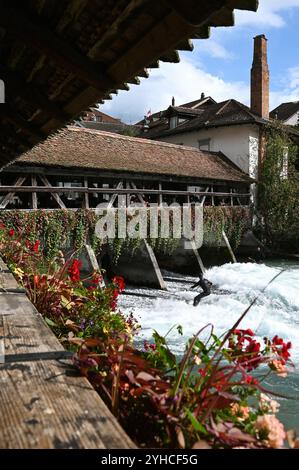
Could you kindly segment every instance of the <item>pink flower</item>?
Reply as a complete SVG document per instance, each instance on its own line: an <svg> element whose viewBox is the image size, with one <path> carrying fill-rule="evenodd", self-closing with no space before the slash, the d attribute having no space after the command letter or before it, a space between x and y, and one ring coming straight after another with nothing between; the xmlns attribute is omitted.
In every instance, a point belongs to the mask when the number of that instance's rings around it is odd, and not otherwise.
<svg viewBox="0 0 299 470"><path fill-rule="evenodd" d="M275 369L277 373L277 375L284 378L287 377L287 368L285 364L281 361L277 360L273 360L271 364Z"/></svg>
<svg viewBox="0 0 299 470"><path fill-rule="evenodd" d="M245 420L249 417L250 409L249 407L240 405L238 403L234 403L231 407L232 414L235 416L236 416L237 420L241 422Z"/></svg>
<svg viewBox="0 0 299 470"><path fill-rule="evenodd" d="M283 424L277 419L275 415L266 414L257 418L255 425L257 431L267 431L267 437L265 440L268 446L272 448L281 448L285 439L286 435Z"/></svg>

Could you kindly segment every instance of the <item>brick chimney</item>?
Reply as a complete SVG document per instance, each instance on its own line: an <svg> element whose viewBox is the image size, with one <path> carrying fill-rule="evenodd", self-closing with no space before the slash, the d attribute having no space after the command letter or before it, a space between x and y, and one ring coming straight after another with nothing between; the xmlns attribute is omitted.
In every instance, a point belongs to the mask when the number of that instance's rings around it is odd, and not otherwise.
<svg viewBox="0 0 299 470"><path fill-rule="evenodd" d="M269 119L269 72L267 58L267 40L264 34L254 37L254 50L253 61L251 71L251 110L255 113L263 118Z"/></svg>

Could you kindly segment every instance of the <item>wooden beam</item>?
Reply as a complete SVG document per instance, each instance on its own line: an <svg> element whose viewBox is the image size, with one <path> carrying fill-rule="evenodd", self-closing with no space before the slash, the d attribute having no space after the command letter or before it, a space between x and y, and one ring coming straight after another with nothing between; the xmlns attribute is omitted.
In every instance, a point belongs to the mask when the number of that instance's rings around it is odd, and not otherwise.
<svg viewBox="0 0 299 470"><path fill-rule="evenodd" d="M118 193L114 193L111 198L109 202L108 203L107 208L112 208L115 201L118 196ZM123 183L121 180L117 185L115 189L114 188L114 192L115 190L119 190L123 188Z"/></svg>
<svg viewBox="0 0 299 470"><path fill-rule="evenodd" d="M92 59L96 59L102 51L104 49L110 45L115 36L119 36L126 28L128 25L128 21L132 21L132 15L136 16L139 11L144 4L144 0L127 0L127 4L124 9L124 2L121 0L114 2L114 6L111 10L111 21L109 21L109 17L106 21L106 31L104 31L99 39L89 51L88 56Z"/></svg>
<svg viewBox="0 0 299 470"><path fill-rule="evenodd" d="M208 186L205 191L202 199L200 203L201 206L204 206L204 203L207 196L208 191L209 193L210 187L211 186Z"/></svg>
<svg viewBox="0 0 299 470"><path fill-rule="evenodd" d="M178 44L177 47L178 50L187 51L193 52L194 46L191 39L186 39Z"/></svg>
<svg viewBox="0 0 299 470"><path fill-rule="evenodd" d="M86 192L91 193L107 194L120 195L140 194L157 195L161 194L162 195L187 196L198 196L233 197L249 197L251 193L238 193L231 195L231 193L215 192L201 192L187 191L165 190L139 189L134 190L131 188L119 189L120 184L119 182L116 188L85 188L81 186L79 187L59 187L48 184L44 186L25 186L19 187L4 185L0 186L1 190L0 192L9 192L13 191L18 192L30 192L35 191L44 193L48 192L55 193L68 193L73 192L82 193ZM44 184L47 179L44 175L37 175L43 180Z"/></svg>
<svg viewBox="0 0 299 470"><path fill-rule="evenodd" d="M87 254L89 260L93 270L99 272L100 272L100 267L97 260L95 253L91 245L85 244L84 246L86 250ZM105 286L105 282L103 278L104 277L102 277L99 283L100 288L104 288Z"/></svg>
<svg viewBox="0 0 299 470"><path fill-rule="evenodd" d="M50 188L51 195L62 209L66 209L66 207L65 205L58 194L56 192L52 192ZM46 176L42 175L39 175L40 178L44 185L49 187L51 188L52 186ZM60 188L60 191L62 192L63 188ZM73 188L69 188L67 189L71 189Z"/></svg>
<svg viewBox="0 0 299 470"><path fill-rule="evenodd" d="M229 252L231 256L233 263L236 263L237 261L233 251L231 247L230 243L226 234L224 230L222 232L222 236Z"/></svg>
<svg viewBox="0 0 299 470"><path fill-rule="evenodd" d="M49 29L47 24L38 16L29 15L28 11L23 8L19 2L13 0L1 6L0 25L7 30L13 35L21 39L22 43L29 45L53 61L63 69L73 73L80 79L94 88L103 92L115 87L115 83L95 65L92 61L59 37L55 32Z"/></svg>
<svg viewBox="0 0 299 470"><path fill-rule="evenodd" d="M184 0L184 3L180 0L163 0L167 4L189 24L193 26L199 26L203 24L209 20L215 13L225 7L227 2L226 0L211 0L208 2L200 2L192 0Z"/></svg>
<svg viewBox="0 0 299 470"><path fill-rule="evenodd" d="M0 116L7 121L12 123L16 128L21 130L30 135L38 141L46 137L45 133L33 124L29 122L24 118L17 112L11 109L9 105L6 103L1 105L0 112Z"/></svg>
<svg viewBox="0 0 299 470"><path fill-rule="evenodd" d="M15 192L9 192L4 198L0 204L0 209L4 209L11 201L15 194ZM21 186L26 179L26 176L22 176L18 178L17 178L15 182L14 187L18 187ZM1 190L1 185L0 187L0 192Z"/></svg>
<svg viewBox="0 0 299 470"><path fill-rule="evenodd" d="M51 116L57 118L62 122L64 122L70 119L70 116L61 109L57 104L53 102L47 97L32 83L27 83L26 80L15 72L0 68L0 76L5 82L8 95L10 94L11 99L17 96L19 96L26 102L31 104L35 107L41 109L45 111Z"/></svg>

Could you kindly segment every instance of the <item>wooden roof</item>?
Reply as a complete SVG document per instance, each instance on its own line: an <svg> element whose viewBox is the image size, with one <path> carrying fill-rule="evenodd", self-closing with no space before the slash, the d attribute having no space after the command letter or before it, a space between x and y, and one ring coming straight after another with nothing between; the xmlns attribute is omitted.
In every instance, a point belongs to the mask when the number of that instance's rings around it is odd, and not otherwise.
<svg viewBox="0 0 299 470"><path fill-rule="evenodd" d="M178 50L192 50L191 38L208 38L210 26L232 26L234 22L233 9L257 10L258 0L212 0L205 2L194 0L25 0L0 0L0 78L5 82L6 104L0 104L0 166L5 164L74 118L93 104L108 99L120 89L128 89L128 83L139 84L139 77L148 77L147 67L158 67L158 61L179 62Z"/></svg>
<svg viewBox="0 0 299 470"><path fill-rule="evenodd" d="M250 178L240 170L220 152L204 152L191 147L188 147L140 138L123 136L116 134L76 127L70 127L57 133L18 158L15 163L17 167L24 166L38 166L52 168L64 168L73 169L96 170L113 172L146 174L167 175L200 179L242 182L251 182Z"/></svg>

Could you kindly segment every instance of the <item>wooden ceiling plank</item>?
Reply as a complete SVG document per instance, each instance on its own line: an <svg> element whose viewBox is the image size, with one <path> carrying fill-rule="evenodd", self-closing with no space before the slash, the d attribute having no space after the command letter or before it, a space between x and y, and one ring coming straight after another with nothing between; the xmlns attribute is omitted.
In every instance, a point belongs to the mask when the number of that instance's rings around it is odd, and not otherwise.
<svg viewBox="0 0 299 470"><path fill-rule="evenodd" d="M22 9L20 3L16 4L13 0L9 4L5 4L1 11L0 20L0 24L3 28L8 29L10 33L21 39L23 43L28 44L35 49L52 60L58 65L65 69L75 73L81 80L100 91L105 91L115 87L115 83L95 65L92 61L68 44L46 26L39 17L34 19L30 18L26 11Z"/></svg>
<svg viewBox="0 0 299 470"><path fill-rule="evenodd" d="M46 137L43 131L42 131L33 124L29 122L9 107L7 103L3 104L5 105L1 105L0 112L0 117L4 118L7 121L11 123L18 129L20 129L26 133L37 139L37 141Z"/></svg>

